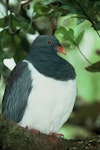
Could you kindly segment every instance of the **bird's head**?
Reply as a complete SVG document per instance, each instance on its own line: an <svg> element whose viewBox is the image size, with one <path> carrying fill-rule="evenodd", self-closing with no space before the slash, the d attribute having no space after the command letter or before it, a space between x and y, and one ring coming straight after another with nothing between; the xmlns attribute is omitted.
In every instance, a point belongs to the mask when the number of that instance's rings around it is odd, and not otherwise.
<svg viewBox="0 0 100 150"><path fill-rule="evenodd" d="M44 52L49 53L57 54L57 52L59 52L65 54L66 54L66 52L59 42L54 36L50 35L41 35L37 37L34 41L32 45L32 48L30 48L34 51L32 52L35 53L35 51L42 53L46 53Z"/></svg>
<svg viewBox="0 0 100 150"><path fill-rule="evenodd" d="M75 77L74 69L73 68L71 64L65 60L63 58L59 57L58 52L63 53L61 54L66 54L66 52L57 39L52 35L40 35L35 39L33 43L29 54L26 59L27 60L33 64L33 65L38 71L46 76L51 77L55 79L63 80L67 80L67 79Z"/></svg>

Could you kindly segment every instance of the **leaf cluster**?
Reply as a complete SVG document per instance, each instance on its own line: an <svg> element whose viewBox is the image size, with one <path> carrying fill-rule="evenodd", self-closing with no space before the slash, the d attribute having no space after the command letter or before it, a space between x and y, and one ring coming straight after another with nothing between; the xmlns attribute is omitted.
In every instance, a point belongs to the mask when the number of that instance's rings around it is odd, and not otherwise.
<svg viewBox="0 0 100 150"><path fill-rule="evenodd" d="M43 15L51 16L53 15L54 17L61 16L65 16L71 14L76 14L77 16L77 24L81 23L86 20L90 21L92 25L95 28L93 29L99 30L100 28L100 10L99 12L100 5L100 1L98 0L83 0L85 1L81 0L62 0L64 1L60 0L49 0L47 1L44 0L37 2L34 7L34 10L36 14L35 16L37 17Z"/></svg>
<svg viewBox="0 0 100 150"><path fill-rule="evenodd" d="M98 0L84 0L86 1L80 0L47 0L49 1L43 0L39 0L35 2L36 1L26 0L24 4L23 1L17 1L16 5L11 4L7 1L1 0L0 5L2 5L4 9L4 13L0 10L1 14L3 14L1 18L0 19L0 74L1 74L5 77L9 76L9 71L5 66L3 62L4 59L13 57L16 63L17 63L24 58L29 51L30 47L30 43L27 37L27 34L33 34L37 31L41 34L52 34L56 34L60 33L63 34L64 39L68 40L71 44L72 45L76 46L79 48L78 46L82 39L84 34L84 31L80 32L80 33L76 38L74 33L74 29L69 28L69 30L67 30L63 27L61 27L57 28L57 19L62 16L67 16L75 14L75 16L77 20L77 25L81 23L86 20L88 20L91 24L91 25L98 34L100 36L98 31L100 28L100 1Z"/></svg>

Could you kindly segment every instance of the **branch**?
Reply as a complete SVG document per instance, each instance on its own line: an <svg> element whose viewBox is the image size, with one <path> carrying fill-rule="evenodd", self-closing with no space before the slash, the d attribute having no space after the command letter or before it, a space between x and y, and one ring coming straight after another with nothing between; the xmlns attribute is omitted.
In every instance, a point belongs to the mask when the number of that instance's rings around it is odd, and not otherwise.
<svg viewBox="0 0 100 150"><path fill-rule="evenodd" d="M26 128L23 128L12 122L6 119L2 116L0 116L0 149L5 150L9 150L7 149L14 150L82 150L86 148L88 150L92 149L93 150L99 150L100 146L100 136L91 137L89 140L89 138L82 140L73 140L59 139L55 137L52 135L47 135L40 133L42 134L35 134L30 131Z"/></svg>

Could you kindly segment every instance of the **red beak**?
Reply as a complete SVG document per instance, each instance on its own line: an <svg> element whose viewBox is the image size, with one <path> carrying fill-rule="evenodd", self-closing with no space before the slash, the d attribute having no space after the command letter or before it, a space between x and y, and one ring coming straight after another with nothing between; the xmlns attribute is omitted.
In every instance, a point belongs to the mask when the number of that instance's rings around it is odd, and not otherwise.
<svg viewBox="0 0 100 150"><path fill-rule="evenodd" d="M66 53L65 49L60 46L57 46L56 48L58 52L60 52L64 54L65 55Z"/></svg>

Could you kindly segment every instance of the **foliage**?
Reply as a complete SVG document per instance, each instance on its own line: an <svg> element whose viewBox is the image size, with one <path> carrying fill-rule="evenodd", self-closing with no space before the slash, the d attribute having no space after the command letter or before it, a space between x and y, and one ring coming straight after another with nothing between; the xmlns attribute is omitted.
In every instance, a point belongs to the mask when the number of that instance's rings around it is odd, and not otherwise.
<svg viewBox="0 0 100 150"><path fill-rule="evenodd" d="M83 37L84 33L84 31L80 32L76 39L74 36L74 29L70 28L66 31L65 27L59 27L57 30L57 23L55 28L54 26L54 21L52 21L52 19L56 19L56 21L58 17L64 16L68 16L72 17L73 13L75 18L77 18L77 25L81 23L86 20L90 21L92 26L96 31L99 35L98 31L100 28L100 17L99 10L100 2L97 0L94 1L90 0L84 0L86 1L78 0L49 0L40 0L36 2L31 1L27 0L25 2L21 1L16 1L16 3L14 4L10 4L8 0L4 1L2 0L0 6L1 4L5 11L4 11L0 13L4 15L0 19L0 28L3 28L0 32L0 74L2 74L5 78L5 74L7 75L8 69L4 66L3 61L4 59L14 57L15 62L17 63L24 58L26 54L29 50L30 45L26 35L28 34L26 33L34 34L36 31L45 30L45 26L43 26L43 20L48 23L46 26L49 25L47 29L48 31L51 30L51 35L54 29L55 30L57 31L54 33L59 33L63 34L65 40L69 41L71 46L73 45L78 46L81 41ZM29 16L30 8L32 11ZM27 7L31 4L31 8ZM43 28L41 29L40 30L42 24ZM43 18L41 20L41 17L45 17ZM6 73L3 72L4 69ZM50 20L47 19L50 18Z"/></svg>
<svg viewBox="0 0 100 150"><path fill-rule="evenodd" d="M100 71L100 61L97 62L90 66L86 67L86 70L93 72L97 72Z"/></svg>
<svg viewBox="0 0 100 150"><path fill-rule="evenodd" d="M10 2L10 0L1 0L0 3L0 72L1 78L4 84L4 79L7 79L11 71L4 65L4 59L13 57L16 63L17 63L21 60L26 56L30 49L31 41L33 41L33 35L31 40L30 41L29 35L42 34L53 34L60 40L64 47L67 51L67 56L60 56L65 59L69 59L76 69L78 81L78 91L79 95L84 99L93 101L100 100L100 92L98 92L100 87L100 73L99 75L100 69L100 47L96 45L100 42L97 42L100 37L100 1L98 0L40 0L24 0L26 1L21 0L17 0ZM83 50L80 44L84 43L84 38L89 31L94 34L89 35L94 36L95 42L95 47L94 47L88 51L86 48L87 53L91 52L91 56L85 55ZM85 48L89 45L92 45L92 42L89 43L89 38L86 42L87 46ZM79 51L81 55L79 57ZM70 52L70 57L69 55Z"/></svg>

